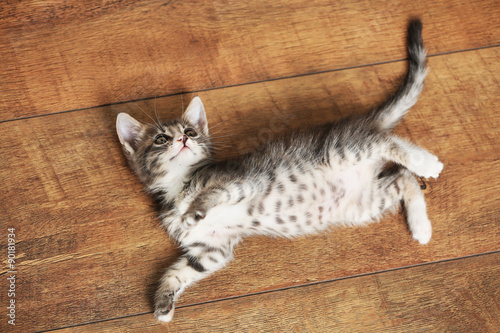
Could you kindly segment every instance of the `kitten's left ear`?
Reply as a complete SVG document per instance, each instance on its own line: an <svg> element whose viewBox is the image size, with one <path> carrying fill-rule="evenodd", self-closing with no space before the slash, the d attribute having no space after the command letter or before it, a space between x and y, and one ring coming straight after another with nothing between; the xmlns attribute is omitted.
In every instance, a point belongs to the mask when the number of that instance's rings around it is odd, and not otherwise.
<svg viewBox="0 0 500 333"><path fill-rule="evenodd" d="M204 135L208 135L208 125L205 110L202 102L200 98L196 95L191 101L183 115L183 119L194 125L198 127L199 130L203 131Z"/></svg>
<svg viewBox="0 0 500 333"><path fill-rule="evenodd" d="M133 155L138 147L138 142L143 130L143 126L136 120L132 117L125 113L120 113L117 117L116 124L116 128L119 139L124 149L128 154Z"/></svg>

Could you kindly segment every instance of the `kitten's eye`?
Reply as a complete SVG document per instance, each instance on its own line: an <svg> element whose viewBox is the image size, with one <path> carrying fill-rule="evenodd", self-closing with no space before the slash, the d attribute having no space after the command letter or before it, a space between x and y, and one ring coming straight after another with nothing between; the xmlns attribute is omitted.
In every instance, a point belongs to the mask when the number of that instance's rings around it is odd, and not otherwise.
<svg viewBox="0 0 500 333"><path fill-rule="evenodd" d="M168 136L167 136L163 134L160 134L155 138L154 143L158 145L162 145L168 142Z"/></svg>
<svg viewBox="0 0 500 333"><path fill-rule="evenodd" d="M188 129L185 129L184 134L190 137L194 137L198 135L197 134L196 131L190 128L186 128Z"/></svg>

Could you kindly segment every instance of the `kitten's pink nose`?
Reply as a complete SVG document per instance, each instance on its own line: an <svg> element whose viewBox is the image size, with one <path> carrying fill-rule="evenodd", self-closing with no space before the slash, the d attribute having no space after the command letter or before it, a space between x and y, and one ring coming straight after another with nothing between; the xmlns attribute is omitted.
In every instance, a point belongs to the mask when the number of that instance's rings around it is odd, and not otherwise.
<svg viewBox="0 0 500 333"><path fill-rule="evenodd" d="M183 135L179 137L178 140L179 141L183 143L184 144L185 144L188 138L186 135Z"/></svg>

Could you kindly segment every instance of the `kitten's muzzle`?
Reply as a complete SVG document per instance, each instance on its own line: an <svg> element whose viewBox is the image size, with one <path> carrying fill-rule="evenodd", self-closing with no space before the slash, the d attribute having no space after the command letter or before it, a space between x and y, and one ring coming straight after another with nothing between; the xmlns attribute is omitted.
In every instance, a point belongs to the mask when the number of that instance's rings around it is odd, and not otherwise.
<svg viewBox="0 0 500 333"><path fill-rule="evenodd" d="M182 142L184 146L186 146L186 142L188 139L188 137L187 136L183 134L183 135L179 137L177 141Z"/></svg>

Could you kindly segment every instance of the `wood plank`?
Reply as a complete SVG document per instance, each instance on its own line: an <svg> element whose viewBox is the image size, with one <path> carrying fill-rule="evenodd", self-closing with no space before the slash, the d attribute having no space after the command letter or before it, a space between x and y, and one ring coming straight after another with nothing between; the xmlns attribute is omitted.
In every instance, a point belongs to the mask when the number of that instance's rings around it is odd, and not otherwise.
<svg viewBox="0 0 500 333"><path fill-rule="evenodd" d="M161 324L148 314L59 330L58 333L75 332L184 332L408 332L496 332L500 326L500 253L476 257L359 277L279 291L175 309L177 314L172 323Z"/></svg>
<svg viewBox="0 0 500 333"><path fill-rule="evenodd" d="M151 310L152 293L163 268L169 265L178 255L176 248L157 224L153 205L127 167L115 135L114 123L117 112L126 111L147 120L135 104L131 103L75 112L1 123L0 159L0 180L3 190L0 194L1 222L4 227L16 227L18 242L19 295L19 329L23 331L43 330L147 312ZM235 261L226 269L203 281L185 293L178 305L184 305L428 262L500 250L500 218L499 183L490 180L499 178L500 169L498 139L500 102L498 79L500 72L499 49L493 48L431 58L429 64L432 69L421 100L396 131L435 153L446 163L441 179L429 181L426 195L434 228L433 240L426 246L417 245L408 233L401 213L362 229L338 229L319 235L291 241L282 239L250 238L237 248ZM381 101L400 82L397 78L405 69L401 62L204 92L200 94L205 103L211 121L219 135L233 134L229 141L235 146L219 157L233 156L257 145L270 135L276 136L304 124L322 123L349 114L357 113ZM156 100L162 117L181 114L181 99L176 96ZM154 108L153 101L141 104Z"/></svg>
<svg viewBox="0 0 500 333"><path fill-rule="evenodd" d="M0 57L2 61L0 87L0 120L37 115L183 92L200 90L302 74L388 61L405 57L404 36L408 19L414 16L421 16L425 25L424 38L431 54L496 45L500 44L500 7L497 0L445 1L375 1L281 0L269 2L255 1L156 1L102 1L31 2L11 2L0 7Z"/></svg>

